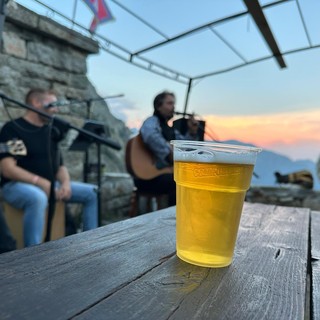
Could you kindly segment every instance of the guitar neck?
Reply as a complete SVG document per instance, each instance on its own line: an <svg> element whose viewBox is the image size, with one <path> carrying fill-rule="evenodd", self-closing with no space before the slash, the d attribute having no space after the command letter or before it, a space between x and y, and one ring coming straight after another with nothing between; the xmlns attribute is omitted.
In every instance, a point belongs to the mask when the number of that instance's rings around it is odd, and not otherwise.
<svg viewBox="0 0 320 320"><path fill-rule="evenodd" d="M0 153L3 153L8 152L8 146L4 143L0 143Z"/></svg>

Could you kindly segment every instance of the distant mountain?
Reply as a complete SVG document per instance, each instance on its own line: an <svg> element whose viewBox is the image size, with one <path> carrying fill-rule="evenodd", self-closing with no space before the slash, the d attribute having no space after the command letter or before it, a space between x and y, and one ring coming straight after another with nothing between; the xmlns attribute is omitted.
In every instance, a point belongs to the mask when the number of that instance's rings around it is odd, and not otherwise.
<svg viewBox="0 0 320 320"><path fill-rule="evenodd" d="M258 177L253 176L251 184L255 186L277 186L276 180L274 174L275 170L283 174L289 174L289 173L301 170L307 170L311 172L313 176L314 180L314 190L320 190L320 183L316 171L316 163L310 160L302 160L292 161L289 157L264 149L258 156L254 171ZM228 140L221 143L227 143L239 145L244 145L255 146L251 144L247 144L236 140Z"/></svg>

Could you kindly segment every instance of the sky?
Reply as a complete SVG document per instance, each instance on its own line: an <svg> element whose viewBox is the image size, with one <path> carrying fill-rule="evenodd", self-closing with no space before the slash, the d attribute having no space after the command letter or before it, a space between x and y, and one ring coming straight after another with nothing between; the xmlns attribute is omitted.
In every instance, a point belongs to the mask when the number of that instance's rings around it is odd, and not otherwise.
<svg viewBox="0 0 320 320"><path fill-rule="evenodd" d="M221 141L233 139L252 144L288 156L293 160L308 159L316 162L320 154L320 47L314 49L283 55L287 68L281 69L275 59L268 59L233 70L194 81L190 93L187 110L206 123L206 139ZM117 44L129 51L134 52L164 40L164 37L148 28L125 10L123 6L154 26L169 38L196 27L246 10L242 0L161 0L106 0L114 19L98 26L97 33L110 41L109 46L113 49L113 43ZM242 61L248 62L271 54L252 20L246 16L227 23L217 24L212 31L207 29L155 50L149 51L142 56L191 77L233 66ZM139 128L145 118L151 115L153 110L152 102L155 95L164 90L174 91L177 99L176 110L183 111L186 99L187 85L158 75L131 64L126 59L127 55L118 50L122 59L101 49L99 54L88 57L88 76L101 97L123 94L123 98L107 99L111 111L116 117L124 121L129 128ZM308 39L313 46L320 45L320 0L292 0L278 6L267 8L264 12L281 51L286 52L308 46ZM93 14L82 0L40 0L45 4L70 18L74 17L76 22L89 28ZM67 25L65 20L32 0L16 0L18 3ZM239 55L228 49L216 34L223 36ZM275 1L259 0L260 4L264 5ZM303 14L304 22L298 17L299 7ZM303 22L307 28L309 36L305 35Z"/></svg>

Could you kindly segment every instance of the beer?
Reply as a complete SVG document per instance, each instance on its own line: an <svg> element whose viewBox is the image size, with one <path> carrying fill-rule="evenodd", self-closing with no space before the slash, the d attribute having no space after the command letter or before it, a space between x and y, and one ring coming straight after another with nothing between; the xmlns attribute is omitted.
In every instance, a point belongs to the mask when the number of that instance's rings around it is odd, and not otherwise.
<svg viewBox="0 0 320 320"><path fill-rule="evenodd" d="M248 148L241 152L234 146L211 144L207 147L205 142L185 142L173 141L174 147L174 177L177 187L177 210L176 214L177 224L177 256L187 262L206 267L221 267L229 265L232 260L245 194L250 185L252 175L257 152L257 148ZM182 147L183 143L187 145Z"/></svg>

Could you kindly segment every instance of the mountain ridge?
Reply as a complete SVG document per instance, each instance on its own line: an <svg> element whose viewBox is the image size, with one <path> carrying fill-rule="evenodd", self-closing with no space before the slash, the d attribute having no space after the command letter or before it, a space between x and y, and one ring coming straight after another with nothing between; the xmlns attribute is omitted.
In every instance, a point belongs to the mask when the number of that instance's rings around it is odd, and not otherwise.
<svg viewBox="0 0 320 320"><path fill-rule="evenodd" d="M277 171L282 174L288 174L296 171L305 170L310 171L313 177L314 181L314 190L320 190L320 183L317 174L316 163L311 160L307 159L303 160L292 160L287 156L262 148L261 152L258 156L257 161L255 165L254 171L257 176L252 176L251 186L280 186L276 181L274 173ZM235 140L226 140L221 142L221 143L250 146L255 147L260 147L253 144L245 143L241 141Z"/></svg>

